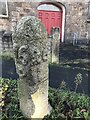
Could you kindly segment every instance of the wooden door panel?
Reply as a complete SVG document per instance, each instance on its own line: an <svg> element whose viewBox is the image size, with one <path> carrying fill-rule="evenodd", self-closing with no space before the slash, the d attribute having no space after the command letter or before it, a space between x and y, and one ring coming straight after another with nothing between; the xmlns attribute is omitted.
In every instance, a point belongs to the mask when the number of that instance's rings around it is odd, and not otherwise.
<svg viewBox="0 0 90 120"><path fill-rule="evenodd" d="M49 34L50 34L51 28L54 27L55 28L56 27L60 28L60 35L61 37L62 29L62 13L63 15L62 11L56 11L58 12L54 11L50 11L40 10L38 12L38 17L42 22L46 28L46 29L48 33Z"/></svg>

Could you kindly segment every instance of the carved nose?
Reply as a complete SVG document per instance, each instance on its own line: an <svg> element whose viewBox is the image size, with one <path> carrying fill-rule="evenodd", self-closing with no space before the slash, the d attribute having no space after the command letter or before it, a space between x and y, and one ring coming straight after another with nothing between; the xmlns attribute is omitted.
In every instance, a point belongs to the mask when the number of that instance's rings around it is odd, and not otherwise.
<svg viewBox="0 0 90 120"><path fill-rule="evenodd" d="M47 60L47 55L48 57L47 53L43 55L43 60Z"/></svg>
<svg viewBox="0 0 90 120"><path fill-rule="evenodd" d="M23 59L22 62L23 65L27 65L27 63L28 63L26 59Z"/></svg>

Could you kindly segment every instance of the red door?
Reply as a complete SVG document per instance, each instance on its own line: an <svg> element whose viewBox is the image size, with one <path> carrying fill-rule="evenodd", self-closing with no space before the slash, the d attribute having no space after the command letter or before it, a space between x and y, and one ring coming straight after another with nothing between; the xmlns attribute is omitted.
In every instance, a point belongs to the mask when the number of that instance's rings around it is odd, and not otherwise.
<svg viewBox="0 0 90 120"><path fill-rule="evenodd" d="M62 11L48 11L42 10L38 10L38 17L42 22L44 24L47 31L50 36L50 32L52 27L56 27L60 28L60 39L62 35L61 32L62 34Z"/></svg>

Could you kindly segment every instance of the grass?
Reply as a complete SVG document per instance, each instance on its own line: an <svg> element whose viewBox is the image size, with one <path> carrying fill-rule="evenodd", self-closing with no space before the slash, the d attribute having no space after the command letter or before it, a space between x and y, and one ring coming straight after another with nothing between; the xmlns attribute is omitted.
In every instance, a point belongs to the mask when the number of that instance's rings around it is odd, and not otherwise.
<svg viewBox="0 0 90 120"><path fill-rule="evenodd" d="M9 51L8 52L4 52L0 53L0 58L5 60L9 60L14 59L14 55L13 52Z"/></svg>

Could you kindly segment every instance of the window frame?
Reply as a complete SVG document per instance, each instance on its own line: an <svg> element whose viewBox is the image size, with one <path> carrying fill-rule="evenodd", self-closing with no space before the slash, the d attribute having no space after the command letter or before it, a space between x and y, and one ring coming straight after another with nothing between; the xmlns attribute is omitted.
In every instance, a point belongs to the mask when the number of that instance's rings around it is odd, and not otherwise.
<svg viewBox="0 0 90 120"><path fill-rule="evenodd" d="M5 3L5 7L6 15L4 15L0 13L0 18L7 18L8 16L8 5L7 0L5 0L5 2L2 0L0 0L0 2L4 3L3 2Z"/></svg>

